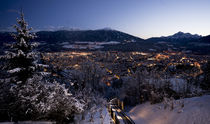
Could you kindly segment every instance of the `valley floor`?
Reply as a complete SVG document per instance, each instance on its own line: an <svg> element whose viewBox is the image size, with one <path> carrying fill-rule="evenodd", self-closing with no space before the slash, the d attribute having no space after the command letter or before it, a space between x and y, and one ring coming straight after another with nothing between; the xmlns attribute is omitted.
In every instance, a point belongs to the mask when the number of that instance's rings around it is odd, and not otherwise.
<svg viewBox="0 0 210 124"><path fill-rule="evenodd" d="M185 98L184 101L184 105L183 109L181 106L175 106L173 110L171 110L168 108L164 109L164 105L163 103L151 105L150 103L147 103L139 105L131 109L129 112L130 117L134 120L136 124L210 124L210 95L205 95L205 96L189 98ZM177 102L178 104L178 101L174 101L175 103Z"/></svg>

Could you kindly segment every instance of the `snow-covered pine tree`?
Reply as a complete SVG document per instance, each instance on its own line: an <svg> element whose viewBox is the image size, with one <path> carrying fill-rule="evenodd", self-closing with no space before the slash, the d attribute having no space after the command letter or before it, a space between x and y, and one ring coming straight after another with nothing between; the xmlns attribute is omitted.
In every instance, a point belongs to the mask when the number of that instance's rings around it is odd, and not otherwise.
<svg viewBox="0 0 210 124"><path fill-rule="evenodd" d="M43 80L43 75L46 75L46 72L42 72L42 67L48 67L42 64L38 64L40 59L38 52L34 51L35 43L32 43L29 41L35 38L35 34L30 33L31 28L28 28L28 25L25 21L23 12L20 13L20 19L16 19L19 26L15 25L14 27L18 33L12 35L16 41L15 43L11 44L11 48L7 51L5 56L1 57L5 66L3 66L0 72L6 76L8 73L8 77L4 78L0 74L0 121L12 121L35 120L49 120L60 121L60 123L68 123L72 121L75 113L79 113L83 111L83 106L82 101L77 99L62 85L56 81L50 82L44 79Z"/></svg>
<svg viewBox="0 0 210 124"><path fill-rule="evenodd" d="M41 72L42 68L47 66L48 65L38 64L39 60L39 53L34 50L34 49L37 45L37 43L33 43L29 41L33 39L37 36L33 33L29 33L32 29L33 28L28 28L28 25L24 18L24 15L22 11L20 13L20 19L17 18L17 24L19 25L14 25L14 29L15 28L17 32L12 34L13 38L17 41L11 44L8 44L9 47L7 51L5 51L5 55L0 57L1 59L1 64L4 66L1 66L0 87L1 88L0 93L1 93L0 98L0 105L1 103L0 109L6 110L0 113L0 114L5 115L5 113L9 113L8 116L3 117L5 118L0 118L0 120L14 120L23 120L27 118L32 115L28 114L26 117L25 111L26 112L31 109L31 110L36 108L31 104L31 98L35 95L39 95L34 93L33 91L34 89L37 94L36 88L41 86L43 85L38 83L41 81L36 79L36 87L35 85L35 84L31 84L33 78L35 80L34 76L36 77L40 76L40 79L42 79L42 74L46 74L45 72ZM31 88L31 91L26 90ZM42 89L37 92L41 92ZM27 97L30 100L26 100ZM32 112L35 113L35 111Z"/></svg>
<svg viewBox="0 0 210 124"><path fill-rule="evenodd" d="M17 21L18 25L14 25L15 30L16 28L17 33L13 33L12 35L16 41L15 43L11 44L11 45L10 51L6 51L5 59L7 62L5 67L3 68L6 69L9 74L9 79L10 83L17 84L24 84L28 78L32 76L35 72L36 74L40 68L41 67L45 66L41 64L38 64L38 55L39 55L34 49L37 45L37 43L32 43L29 41L33 39L37 36L33 33L31 33L29 32L33 29L32 28L28 28L28 25L24 18L24 15L22 11L21 11L20 15L20 19L17 19ZM44 73L39 72L39 73L44 74Z"/></svg>

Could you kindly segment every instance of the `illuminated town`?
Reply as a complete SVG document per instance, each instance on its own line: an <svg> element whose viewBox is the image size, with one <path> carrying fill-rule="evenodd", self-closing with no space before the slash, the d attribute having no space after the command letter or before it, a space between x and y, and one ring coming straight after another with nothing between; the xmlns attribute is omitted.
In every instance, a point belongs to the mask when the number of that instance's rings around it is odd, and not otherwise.
<svg viewBox="0 0 210 124"><path fill-rule="evenodd" d="M124 76L131 76L135 74L138 68L144 68L150 70L158 71L159 74L163 73L168 74L172 77L181 78L185 76L194 77L194 78L199 75L203 73L202 66L206 64L209 56L194 55L190 55L184 54L180 52L168 52L166 51L162 53L154 53L132 52L128 52L110 51L106 52L104 51L82 52L76 51L78 52L62 52L44 53L43 58L46 62L51 64L55 68L63 70L72 70L70 69L80 70L82 69L82 65L88 62L92 63L96 66L99 66L102 70L106 71L106 77L110 79L114 78L119 79Z"/></svg>

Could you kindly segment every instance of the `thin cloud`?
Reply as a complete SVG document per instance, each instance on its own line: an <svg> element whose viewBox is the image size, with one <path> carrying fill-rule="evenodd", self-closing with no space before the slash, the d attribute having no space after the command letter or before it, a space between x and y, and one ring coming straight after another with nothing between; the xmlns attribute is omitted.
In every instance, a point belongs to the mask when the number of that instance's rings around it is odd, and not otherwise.
<svg viewBox="0 0 210 124"><path fill-rule="evenodd" d="M0 27L0 32L14 32L15 31L13 27L11 26L9 27Z"/></svg>
<svg viewBox="0 0 210 124"><path fill-rule="evenodd" d="M7 12L12 13L18 13L19 15L19 11L14 9L8 9Z"/></svg>
<svg viewBox="0 0 210 124"><path fill-rule="evenodd" d="M45 26L42 28L38 28L34 30L39 31L52 31L65 30L73 31L78 30L82 30L79 28L74 27L60 26Z"/></svg>

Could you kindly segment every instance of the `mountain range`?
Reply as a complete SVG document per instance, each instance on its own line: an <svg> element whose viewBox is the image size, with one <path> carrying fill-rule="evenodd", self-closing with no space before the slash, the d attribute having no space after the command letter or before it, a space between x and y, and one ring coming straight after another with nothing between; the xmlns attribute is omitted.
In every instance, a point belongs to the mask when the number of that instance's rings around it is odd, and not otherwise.
<svg viewBox="0 0 210 124"><path fill-rule="evenodd" d="M169 50L174 51L183 51L191 53L200 54L205 54L210 53L210 48L209 50L210 42L210 36L202 36L197 34L193 34L180 32L175 33L174 35L158 37L154 37L147 39L143 39L120 31L109 29L111 30L103 29L99 30L73 30L69 31L65 30L55 31L42 31L36 32L37 38L33 40L40 43L38 49L41 51L45 51L49 52L58 51L81 50L99 50L130 51L140 51L153 52ZM0 42L1 54L5 48L3 43L14 42L13 38L10 36L11 32L0 32Z"/></svg>
<svg viewBox="0 0 210 124"><path fill-rule="evenodd" d="M157 37L153 37L146 40L153 41L160 41L173 42L180 41L184 42L189 41L197 40L201 38L202 38L202 36L197 34L184 33L180 31L172 35L168 36Z"/></svg>

